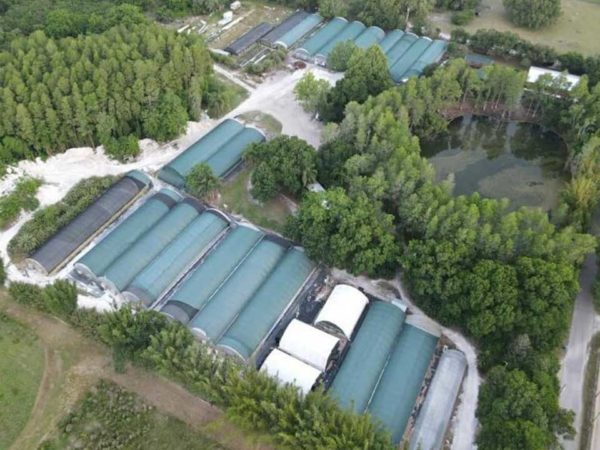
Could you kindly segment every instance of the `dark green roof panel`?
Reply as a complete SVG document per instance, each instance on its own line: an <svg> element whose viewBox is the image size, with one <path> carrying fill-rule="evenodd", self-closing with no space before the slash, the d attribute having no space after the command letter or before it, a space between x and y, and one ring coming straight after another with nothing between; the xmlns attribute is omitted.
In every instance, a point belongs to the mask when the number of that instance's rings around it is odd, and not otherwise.
<svg viewBox="0 0 600 450"><path fill-rule="evenodd" d="M392 78L396 82L398 83L402 81L404 75L427 49L433 42L428 38L421 38L413 44L406 52L390 69Z"/></svg>
<svg viewBox="0 0 600 450"><path fill-rule="evenodd" d="M217 342L227 330L252 296L273 270L285 252L285 248L275 241L265 238L257 245L213 296L208 301L191 322L190 326L204 338Z"/></svg>
<svg viewBox="0 0 600 450"><path fill-rule="evenodd" d="M391 68L411 47L419 38L412 33L405 33L399 41L386 53L386 57L388 61L388 66Z"/></svg>
<svg viewBox="0 0 600 450"><path fill-rule="evenodd" d="M372 303L369 307L363 322L354 339L346 356L342 362L329 391L342 407L350 409L357 413L363 413L366 409L370 398L404 322L405 314L402 310L393 304L378 301Z"/></svg>
<svg viewBox="0 0 600 450"><path fill-rule="evenodd" d="M310 57L314 56L318 51L321 48L346 27L348 23L346 19L338 17L336 17L328 23L305 42L298 50L298 52Z"/></svg>
<svg viewBox="0 0 600 450"><path fill-rule="evenodd" d="M357 47L362 49L366 49L378 43L382 40L386 33L380 28L376 26L371 26L364 30L359 36L354 39L354 43Z"/></svg>
<svg viewBox="0 0 600 450"><path fill-rule="evenodd" d="M400 30L396 29L386 34L379 44L383 52L386 53L404 36L404 32Z"/></svg>
<svg viewBox="0 0 600 450"><path fill-rule="evenodd" d="M280 45L286 48L290 48L291 47L323 21L323 19L320 15L316 14L312 14L304 18L302 22L301 22L278 39L276 40L275 44Z"/></svg>
<svg viewBox="0 0 600 450"><path fill-rule="evenodd" d="M254 128L246 127L223 145L216 153L205 161L211 168L216 176L220 177L224 176L240 162L244 152L250 144L264 141L265 137L261 132Z"/></svg>
<svg viewBox="0 0 600 450"><path fill-rule="evenodd" d="M361 22L357 21L353 21L347 25L344 29L334 36L324 45L316 52L315 56L321 57L326 59L336 45L342 42L348 41L352 41L362 33L366 29L365 25Z"/></svg>
<svg viewBox="0 0 600 450"><path fill-rule="evenodd" d="M304 252L298 249L292 248L287 252L273 272L261 286L248 303L220 341L218 345L231 349L246 361L250 358L275 325L278 320L302 288L315 266L306 256Z"/></svg>
<svg viewBox="0 0 600 450"><path fill-rule="evenodd" d="M371 400L368 410L375 419L382 423L392 435L394 443L399 443L403 435L421 388L425 376L437 344L438 338L410 324L405 324Z"/></svg>
<svg viewBox="0 0 600 450"><path fill-rule="evenodd" d="M176 302L187 305L194 314L203 307L205 303L249 252L255 247L263 235L260 231L244 226L238 226L229 233L204 259L169 297L169 300L163 308L164 312L169 313L170 309L176 308ZM191 318L187 313L188 318L183 322L187 323Z"/></svg>
<svg viewBox="0 0 600 450"><path fill-rule="evenodd" d="M228 225L228 221L220 214L213 211L205 211L188 225L146 268L140 272L126 289L147 306L155 302L177 279L180 274L193 263L222 232Z"/></svg>
<svg viewBox="0 0 600 450"><path fill-rule="evenodd" d="M199 215L199 207L186 200L176 205L152 227L110 265L105 272L101 281L103 286L115 292L121 292L134 278L142 270L193 220Z"/></svg>

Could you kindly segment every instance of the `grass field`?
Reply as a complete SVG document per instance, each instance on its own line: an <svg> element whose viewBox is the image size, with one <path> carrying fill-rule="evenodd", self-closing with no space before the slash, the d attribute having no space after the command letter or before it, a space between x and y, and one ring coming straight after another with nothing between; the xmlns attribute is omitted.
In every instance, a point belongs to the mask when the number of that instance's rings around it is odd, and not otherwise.
<svg viewBox="0 0 600 450"><path fill-rule="evenodd" d="M44 370L44 352L42 344L29 330L10 319L0 311L0 406L0 449L5 449L9 447L24 427L29 417L35 401Z"/></svg>
<svg viewBox="0 0 600 450"><path fill-rule="evenodd" d="M246 123L254 126L260 129L266 134L268 139L275 137L281 134L282 130L282 124L271 115L257 111L249 111L238 116L239 119Z"/></svg>
<svg viewBox="0 0 600 450"><path fill-rule="evenodd" d="M67 450L79 448L94 449L116 448L165 450L174 449L197 450L227 450L224 447L177 419L159 412L141 400L138 396L123 389L113 383L103 381L94 386L75 407L60 423L60 431L57 437L45 443L45 450Z"/></svg>
<svg viewBox="0 0 600 450"><path fill-rule="evenodd" d="M288 206L282 198L278 197L264 204L257 203L251 196L247 189L251 172L248 168L245 168L232 180L228 182L221 188L220 193L221 194L219 203L222 208L231 213L243 216L248 220L260 226L281 232L287 218L290 213Z"/></svg>
<svg viewBox="0 0 600 450"><path fill-rule="evenodd" d="M598 35L600 20L600 0L562 0L563 13L555 25L539 30L530 30L516 27L507 18L501 0L481 0L480 16L475 18L470 24L464 27L468 31L473 32L479 29L491 28L500 31L512 31L533 42L551 46L560 52L577 51L587 55L600 53L600 39ZM433 23L447 33L454 27L450 22L450 13L434 13L431 18Z"/></svg>

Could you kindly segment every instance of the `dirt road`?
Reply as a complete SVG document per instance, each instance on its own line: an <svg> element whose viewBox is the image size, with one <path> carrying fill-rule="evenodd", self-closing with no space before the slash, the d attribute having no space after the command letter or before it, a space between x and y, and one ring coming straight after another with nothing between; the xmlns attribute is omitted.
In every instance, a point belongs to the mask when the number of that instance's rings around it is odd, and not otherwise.
<svg viewBox="0 0 600 450"><path fill-rule="evenodd" d="M136 367L129 366L124 374L116 374L112 367L112 358L108 349L85 337L66 323L32 310L24 308L7 299L4 292L0 290L0 310L35 332L45 346L46 367L30 419L10 449L16 450L36 449L55 430L57 422L72 409L80 398L101 379L110 380L137 394L146 402L155 406L158 410L181 420L232 450L273 450L272 446L256 442L227 421L222 411L188 392L178 384Z"/></svg>
<svg viewBox="0 0 600 450"><path fill-rule="evenodd" d="M577 433L574 440L563 440L564 450L577 450L579 443L579 432L581 428L583 396L583 387L589 344L596 331L600 330L600 321L594 309L592 297L592 287L597 273L596 255L589 255L586 259L580 275L580 292L576 298L568 342L565 353L561 362L560 381L561 385L560 402L561 407L573 410L575 414L574 426Z"/></svg>

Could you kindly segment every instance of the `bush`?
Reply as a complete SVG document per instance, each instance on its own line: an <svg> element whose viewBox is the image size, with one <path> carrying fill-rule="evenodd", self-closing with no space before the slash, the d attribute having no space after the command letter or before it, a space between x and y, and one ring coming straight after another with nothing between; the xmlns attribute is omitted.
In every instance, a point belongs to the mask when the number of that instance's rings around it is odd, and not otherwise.
<svg viewBox="0 0 600 450"><path fill-rule="evenodd" d="M0 229L5 229L11 226L18 218L22 211L30 211L34 210L39 206L39 202L36 197L38 189L41 184L41 180L25 177L18 181L13 192L5 196L0 198Z"/></svg>
<svg viewBox="0 0 600 450"><path fill-rule="evenodd" d="M342 72L347 70L349 61L352 56L357 49L357 47L352 40L343 41L336 44L329 55L327 59L327 66L333 70Z"/></svg>
<svg viewBox="0 0 600 450"><path fill-rule="evenodd" d="M461 26L467 25L469 23L473 20L475 16L475 12L471 9L466 9L468 10L458 11L452 14L451 20L454 25Z"/></svg>
<svg viewBox="0 0 600 450"><path fill-rule="evenodd" d="M214 174L210 166L205 163L201 163L194 166L185 179L185 187L186 191L197 198L203 199L214 193L220 187L220 179L216 176Z"/></svg>
<svg viewBox="0 0 600 450"><path fill-rule="evenodd" d="M56 280L53 284L46 286L43 291L42 295L45 306L51 313L63 318L69 318L77 308L77 290L74 283L64 280Z"/></svg>
<svg viewBox="0 0 600 450"><path fill-rule="evenodd" d="M4 263L3 259L0 256L0 287L3 287L5 283L6 279L6 274L5 270Z"/></svg>
<svg viewBox="0 0 600 450"><path fill-rule="evenodd" d="M9 294L17 303L43 311L47 311L47 309L43 297L43 289L36 285L20 282L12 282L9 287Z"/></svg>
<svg viewBox="0 0 600 450"><path fill-rule="evenodd" d="M116 179L112 176L94 177L82 181L72 188L61 201L36 212L31 220L25 223L11 240L8 245L8 253L11 259L17 262L28 256L43 244L47 239L72 220L114 183Z"/></svg>
<svg viewBox="0 0 600 450"><path fill-rule="evenodd" d="M247 65L244 69L247 73L256 75L260 75L273 70L281 66L284 61L287 53L284 49L278 49L273 51L265 58L260 62Z"/></svg>
<svg viewBox="0 0 600 450"><path fill-rule="evenodd" d="M110 138L105 142L103 144L107 155L121 162L125 162L129 160L134 159L138 156L140 151L139 142L135 135L129 135L116 138Z"/></svg>

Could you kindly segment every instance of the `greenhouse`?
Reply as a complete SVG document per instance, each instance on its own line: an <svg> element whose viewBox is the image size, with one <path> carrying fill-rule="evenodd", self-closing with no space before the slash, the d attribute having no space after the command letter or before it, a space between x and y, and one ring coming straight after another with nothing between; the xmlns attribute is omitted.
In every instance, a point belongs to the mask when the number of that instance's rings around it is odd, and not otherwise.
<svg viewBox="0 0 600 450"><path fill-rule="evenodd" d="M296 25L288 30L283 34L276 38L271 45L277 45L285 48L286 49L290 48L294 45L315 28L324 20L319 14L311 14L304 17L304 19ZM269 35L267 35L266 40ZM278 29L275 29L274 32Z"/></svg>
<svg viewBox="0 0 600 450"><path fill-rule="evenodd" d="M168 300L162 308L161 312L183 323L187 324L205 304L211 296L260 241L265 236L262 232L246 226L236 226L216 248L212 250L176 289L172 294L168 296Z"/></svg>
<svg viewBox="0 0 600 450"><path fill-rule="evenodd" d="M179 275L185 272L225 231L229 224L228 219L219 212L211 209L202 213L181 231L179 235L148 265L136 276L123 293L124 297L132 301L140 301L146 306L150 306L170 287L177 281Z"/></svg>
<svg viewBox="0 0 600 450"><path fill-rule="evenodd" d="M169 189L163 189L147 200L130 214L81 258L74 265L76 272L88 278L95 280L128 248L142 235L164 216L172 207L182 199L180 195Z"/></svg>
<svg viewBox="0 0 600 450"><path fill-rule="evenodd" d="M445 434L450 422L466 369L467 363L465 356L459 350L445 350L441 357L424 402L421 408L415 424L409 446L409 450L438 450L443 447Z"/></svg>
<svg viewBox="0 0 600 450"><path fill-rule="evenodd" d="M288 251L276 268L253 296L219 342L219 347L226 352L236 355L245 361L249 360L271 332L277 323L298 296L308 281L315 267L302 250L294 248Z"/></svg>
<svg viewBox="0 0 600 450"><path fill-rule="evenodd" d="M288 384L293 385L299 388L302 394L308 394L319 378L321 374L319 370L275 348L267 357L261 366L261 370L277 380L282 384Z"/></svg>
<svg viewBox="0 0 600 450"><path fill-rule="evenodd" d="M369 301L365 295L354 287L343 284L339 284L334 287L325 304L315 319L315 325L325 328L332 327L346 338L351 339L355 328L361 317L365 308Z"/></svg>
<svg viewBox="0 0 600 450"><path fill-rule="evenodd" d="M302 10L298 10L290 15L280 23L274 26L274 28L261 39L261 42L265 44L270 46L274 46L277 41L284 35L290 31L306 19L309 15L311 14L307 12Z"/></svg>
<svg viewBox="0 0 600 450"><path fill-rule="evenodd" d="M158 178L178 188L184 187L185 183L185 178L195 165L206 162L212 157L218 153L229 149L230 145L237 136L245 131L246 127L235 119L226 119L197 141L161 169L158 174ZM240 149L236 147L234 153L229 150L228 154L237 154L239 158L244 149ZM224 174L218 173L213 166L213 170L218 177ZM260 134L257 130L252 130L254 136L254 132ZM241 140L236 140L238 147ZM242 141L247 140L247 135Z"/></svg>
<svg viewBox="0 0 600 450"><path fill-rule="evenodd" d="M279 342L279 349L312 366L321 371L325 371L331 356L339 343L339 339L312 326L296 319L290 322Z"/></svg>
<svg viewBox="0 0 600 450"><path fill-rule="evenodd" d="M108 267L100 279L101 285L115 294L123 291L137 275L142 270L157 256L163 251L168 244L172 241L202 212L203 208L196 200L186 199L176 205L151 228L135 242Z"/></svg>
<svg viewBox="0 0 600 450"><path fill-rule="evenodd" d="M404 81L411 77L416 76L416 77L420 76L427 67L432 64L437 63L444 54L447 46L446 42L439 40L435 40L410 68L410 69L402 75L402 81Z"/></svg>
<svg viewBox="0 0 600 450"><path fill-rule="evenodd" d="M224 50L229 53L235 55L239 55L245 51L257 42L273 29L273 25L264 22L257 25L245 33L233 42L227 46Z"/></svg>
<svg viewBox="0 0 600 450"><path fill-rule="evenodd" d="M354 41L366 28L362 22L357 21L353 21L338 33L324 45L314 54L315 62L321 65L326 65L328 56L337 44L348 41Z"/></svg>
<svg viewBox="0 0 600 450"><path fill-rule="evenodd" d="M245 127L241 132L237 134L225 144L215 153L205 161L212 170L215 175L219 177L223 177L227 175L241 162L243 153L250 144L262 142L265 140L265 136L258 130L251 127Z"/></svg>
<svg viewBox="0 0 600 450"><path fill-rule="evenodd" d="M412 33L405 33L398 41L397 43L386 52L386 57L388 62L388 66L391 68L396 62L400 60L405 53L409 50L414 43L418 41L419 37Z"/></svg>
<svg viewBox="0 0 600 450"><path fill-rule="evenodd" d="M150 178L138 171L133 171L128 173L115 183L70 222L45 242L28 260L28 264L42 273L47 274L55 272L67 264L72 257L86 245L144 192L152 185Z"/></svg>
<svg viewBox="0 0 600 450"><path fill-rule="evenodd" d="M207 300L204 306L190 322L190 329L201 338L217 342L223 335L259 287L265 281L282 257L286 250L284 246L274 240L270 236L266 236L250 253L213 295Z"/></svg>
<svg viewBox="0 0 600 450"><path fill-rule="evenodd" d="M428 38L420 38L391 66L390 70L392 78L395 82L400 83L403 79L406 72L410 70L413 65L432 43L432 41Z"/></svg>
<svg viewBox="0 0 600 450"><path fill-rule="evenodd" d="M378 43L382 40L386 33L380 28L376 26L371 26L364 30L359 36L354 39L354 43L357 47L362 49L366 49Z"/></svg>
<svg viewBox="0 0 600 450"><path fill-rule="evenodd" d="M382 371L395 344L404 322L405 312L393 304L378 301L370 304L363 322L331 385L330 393L339 403L342 407L350 409L359 414L365 412L369 401L380 377Z"/></svg>
<svg viewBox="0 0 600 450"><path fill-rule="evenodd" d="M302 59L309 60L313 58L317 52L346 27L348 23L346 19L338 17L336 17L318 31L298 48L294 55Z"/></svg>
<svg viewBox="0 0 600 450"><path fill-rule="evenodd" d="M439 338L405 322L395 347L392 352L368 407L369 413L380 421L385 428L391 432L394 443L399 443L408 423L416 401L421 391L424 379L431 362Z"/></svg>
<svg viewBox="0 0 600 450"><path fill-rule="evenodd" d="M399 40L406 34L402 31L397 29L386 34L384 38L379 42L379 46L386 55Z"/></svg>

